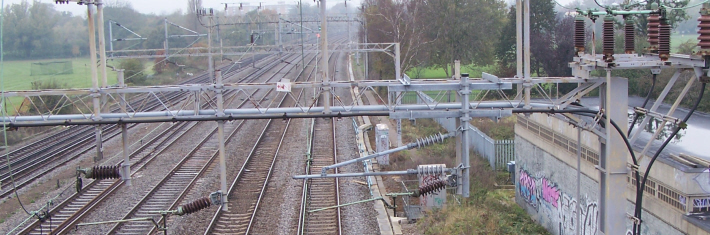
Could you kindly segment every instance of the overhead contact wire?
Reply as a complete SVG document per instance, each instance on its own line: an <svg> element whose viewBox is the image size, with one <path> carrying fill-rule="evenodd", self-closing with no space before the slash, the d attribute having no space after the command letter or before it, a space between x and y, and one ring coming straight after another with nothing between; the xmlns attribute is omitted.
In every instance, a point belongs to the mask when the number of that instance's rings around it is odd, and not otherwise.
<svg viewBox="0 0 710 235"><path fill-rule="evenodd" d="M4 119L7 117L6 109L5 90L4 86L5 82L4 75L4 46L3 48L4 40L4 8L4 0L0 1L1 6L0 7L0 12L2 12L0 16L0 92L2 95L1 102L2 100L2 108L1 112ZM9 157L7 137L7 133L6 122L3 122L4 151L5 156L10 174L14 192L19 204L26 214L32 215L24 206L18 195L14 174L12 168Z"/></svg>

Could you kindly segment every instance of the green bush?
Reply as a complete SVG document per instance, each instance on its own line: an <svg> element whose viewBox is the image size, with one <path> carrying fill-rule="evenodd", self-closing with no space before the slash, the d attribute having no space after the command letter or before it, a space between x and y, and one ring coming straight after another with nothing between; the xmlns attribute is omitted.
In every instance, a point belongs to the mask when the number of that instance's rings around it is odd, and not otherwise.
<svg viewBox="0 0 710 235"><path fill-rule="evenodd" d="M142 61L138 59L125 59L120 62L119 67L125 70L124 75L127 83L130 83L134 85L142 85L146 84L147 75L144 73L145 67Z"/></svg>

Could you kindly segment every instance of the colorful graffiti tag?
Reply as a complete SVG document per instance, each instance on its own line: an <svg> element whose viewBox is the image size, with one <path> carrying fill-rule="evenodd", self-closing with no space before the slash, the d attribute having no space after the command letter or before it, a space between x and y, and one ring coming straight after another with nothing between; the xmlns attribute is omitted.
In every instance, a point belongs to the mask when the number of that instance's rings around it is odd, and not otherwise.
<svg viewBox="0 0 710 235"><path fill-rule="evenodd" d="M586 199L579 203L575 198L568 194L561 192L557 184L540 173L536 176L521 168L519 174L517 189L518 194L522 198L537 212L538 216L547 216L551 224L547 229L560 232L557 234L577 234L578 225L581 232L581 234L592 235L598 234L598 225L599 211L597 203ZM557 228L553 228L556 224ZM578 216L579 211L579 220Z"/></svg>

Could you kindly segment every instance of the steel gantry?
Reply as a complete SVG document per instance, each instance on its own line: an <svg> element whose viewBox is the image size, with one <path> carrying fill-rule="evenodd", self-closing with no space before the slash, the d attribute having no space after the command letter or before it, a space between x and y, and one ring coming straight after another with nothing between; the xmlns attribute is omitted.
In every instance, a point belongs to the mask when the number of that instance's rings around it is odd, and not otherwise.
<svg viewBox="0 0 710 235"><path fill-rule="evenodd" d="M293 89L311 88L336 98L333 104L316 105L319 100L299 99L286 92L286 98L295 101L292 107L272 107L254 102L255 108L226 109L223 104L236 100L257 100L251 95L255 89L276 89L277 83L225 83L220 76L210 83L161 86L107 86L105 77L100 87L96 69L97 65L92 66L92 87L88 89L69 89L26 91L11 91L3 93L4 98L21 97L30 102L2 104L15 113L0 119L9 128L62 125L97 125L114 124L189 121L215 121L222 123L227 120L367 116L387 116L393 119L440 118L455 118L459 120L457 133L459 167L446 169L450 172L460 171L461 180L458 191L467 198L469 194L469 173L467 130L463 124L475 117L503 118L516 113L548 113L597 134L601 143L600 163L596 167L600 176L600 230L606 234L625 234L627 219L625 194L615 191L626 186L626 179L630 172L652 163L630 164L630 157L625 143L627 133L618 133L611 127L614 120L623 131L627 128L628 81L624 78L612 77L610 71L622 69L644 69L659 74L662 69L674 69L675 73L650 109L641 108L636 111L645 115L642 126L653 117L660 117L666 122L679 122L670 117L695 81L708 82L707 55L676 55L660 51L638 54L630 53L614 54L612 41L604 40L604 49L613 48L601 55L584 53L584 30L576 30L575 43L577 54L568 65L572 70L572 77L533 77L530 72L530 0L517 0L516 31L517 76L510 78L501 78L485 73L479 78L472 78L456 70L453 79L410 79L399 69L399 43L364 43L353 45L360 49L348 51L371 52L385 52L393 56L395 63L395 78L391 80L370 80L330 81L327 60L327 21L338 20L325 14L325 1L321 0L321 20L311 20L322 24L321 50L305 50L302 45L255 46L226 48L219 54L270 53L322 53L321 80L314 82L294 82L290 84ZM684 69L693 71L694 79L690 79L669 112L663 114L656 111ZM157 112L133 106L126 102L126 96L141 96L159 101L163 108ZM575 83L579 87L555 99L541 88L544 83ZM600 90L600 108L580 107L577 100L596 89ZM217 53L209 47L186 53L166 48L171 56L209 56ZM126 57L153 58L155 51L137 50L129 52L110 51L119 59L123 52ZM18 112L27 106L43 106L50 111L37 115L24 115ZM337 98L337 90L349 90L354 88L358 90L352 103ZM162 95L168 92L185 92L185 97L180 102L170 102ZM94 27L90 20L89 27L92 62L96 61ZM359 100L366 92L373 92L378 98L369 105L359 105ZM402 98L409 94L422 99L422 104L402 104ZM44 96L58 96L60 101L55 107L44 103ZM445 101L439 97L452 91L457 93L457 101ZM211 97L222 97L203 108L200 103L191 101L203 99L211 101ZM92 19L92 6L101 4L100 0L80 2L89 5L89 19ZM58 114L62 106L73 106L76 113ZM631 144L639 141L640 128L628 137ZM544 97L540 100L531 100L531 94L535 89ZM325 172L320 175L304 176L299 178L336 177ZM609 13L588 11L580 13L591 17ZM388 97L378 96L377 87L385 88ZM592 77L592 71L605 71L605 77ZM422 92L439 93L434 99L424 97ZM504 91L513 89L517 88L514 97L508 97ZM592 115L595 121L591 122L582 118L580 114ZM106 107L121 104L119 111L109 111ZM641 155L646 154L654 135L645 146ZM298 22L287 15L284 21L290 23ZM497 100L491 100L490 92L497 94ZM611 13L623 15L629 12L615 11ZM605 125L595 125L603 117ZM101 134L97 127L97 145ZM347 174L347 176L362 176L362 174ZM283 22L280 18L271 23ZM355 20L346 16L345 21ZM583 17L580 26L585 27ZM86 104L90 99L93 105Z"/></svg>

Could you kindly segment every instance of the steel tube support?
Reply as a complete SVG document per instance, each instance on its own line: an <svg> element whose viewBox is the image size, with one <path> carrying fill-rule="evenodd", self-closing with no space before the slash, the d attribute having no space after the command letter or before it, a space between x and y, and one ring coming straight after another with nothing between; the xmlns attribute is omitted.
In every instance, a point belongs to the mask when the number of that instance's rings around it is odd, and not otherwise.
<svg viewBox="0 0 710 235"><path fill-rule="evenodd" d="M320 40L322 50L321 59L322 66L321 66L323 78L323 84L328 85L330 81L329 73L328 60L329 59L328 52L327 29L327 17L326 0L320 0L321 14L322 17L321 22L321 30L320 34L321 36L321 42ZM330 96L331 88L326 86L325 91L323 104L324 106L324 114L330 114Z"/></svg>
<svg viewBox="0 0 710 235"><path fill-rule="evenodd" d="M531 88L532 86L531 82L530 65L531 56L530 53L530 0L524 0L525 4L523 14L524 12L524 24L523 28L524 32L524 77L524 81L523 85L524 89L525 108L531 108L530 105Z"/></svg>
<svg viewBox="0 0 710 235"><path fill-rule="evenodd" d="M114 51L113 42L112 26L112 22L110 20L108 25L109 27L109 45L110 47L109 46L110 51Z"/></svg>
<svg viewBox="0 0 710 235"><path fill-rule="evenodd" d="M225 144L224 125L224 120L217 121L218 125L219 156L220 182L220 190L224 193L228 192L226 174ZM221 71L215 71L216 78L217 96L217 105L218 111L217 116L224 116L223 96L222 92L223 84ZM228 211L228 202L227 204L228 197L223 197L223 202L222 211Z"/></svg>
<svg viewBox="0 0 710 235"><path fill-rule="evenodd" d="M457 165L461 164L463 163L462 156L461 138L456 138L455 141L456 157L456 161ZM461 79L460 60L455 60L454 63L454 79L460 81ZM461 94L457 91L455 94L455 102L462 102ZM459 118L455 118L455 124L456 128L461 126L461 121ZM460 195L464 194L463 193L463 187L457 187L457 189L456 193ZM446 91L449 92L451 91Z"/></svg>
<svg viewBox="0 0 710 235"><path fill-rule="evenodd" d="M107 64L106 55L105 37L104 26L103 1L104 0L95 0L97 7L98 44L99 49L100 63L100 67L102 75L101 86L102 88L106 88L108 86L107 69L106 62ZM105 103L106 101L106 97L105 94L102 98L103 104L108 107Z"/></svg>
<svg viewBox="0 0 710 235"><path fill-rule="evenodd" d="M400 45L399 43L395 43L395 70L396 80L403 81L404 83L404 79L402 76L401 72L400 49ZM403 145L402 138L402 123L401 119L397 119L396 121L397 141L397 146L401 146ZM401 105L401 92L396 92L396 105ZM409 84L404 84L407 85Z"/></svg>
<svg viewBox="0 0 710 235"><path fill-rule="evenodd" d="M669 81L668 83L656 100L649 111L655 112L659 106L663 103L663 101L681 74L681 70L676 70L676 71ZM636 128L633 134L629 140L629 142L632 146L634 144L640 135L640 134L644 128L643 127L650 121L650 116L646 115L640 125L642 128Z"/></svg>
<svg viewBox="0 0 710 235"><path fill-rule="evenodd" d="M291 178L296 179L306 179L325 178L329 178L352 177L359 177L378 176L382 176L405 175L415 175L420 173L417 169L409 169L404 171L389 171L375 172L353 173L342 173L322 175L320 174L300 175L296 175ZM448 173L456 172L456 169L450 168L445 168L444 171Z"/></svg>
<svg viewBox="0 0 710 235"><path fill-rule="evenodd" d="M127 130L127 126L126 122L121 124L122 144L122 152L123 160L121 172L122 179L127 186L131 186L132 184L130 174L130 168L131 164L129 156L129 151L128 147L130 143ZM119 87L125 87L124 71L122 68L117 71L117 79ZM125 94L121 94L119 102L120 108L122 112L127 112L126 108L127 104L125 98Z"/></svg>
<svg viewBox="0 0 710 235"><path fill-rule="evenodd" d="M349 160L331 165L322 167L321 175L326 175L327 170L332 169L351 164L374 158L385 155L397 152L414 148L419 148L430 145L436 143L441 143L445 139L456 136L456 133L447 133L449 134L431 136L427 138L421 139L416 142L410 143L404 146L392 149L387 150L373 154L358 158Z"/></svg>
<svg viewBox="0 0 710 235"><path fill-rule="evenodd" d="M102 120L100 115L101 111L100 96L101 98L97 70L96 41L96 33L94 19L94 6L92 2L87 5L87 15L89 36L90 56L90 62L92 81L92 92L93 102L94 120ZM102 137L102 133L101 126L97 125L95 128L96 146L97 153L94 159L94 162L97 162L103 159Z"/></svg>
<svg viewBox="0 0 710 235"><path fill-rule="evenodd" d="M627 126L628 94L628 81L624 78L611 78L611 70L607 69L607 73L606 94L604 94L604 102L599 102L604 105L604 109L607 116L606 123L606 141L604 154L600 156L601 177L600 184L600 202L601 212L600 214L601 222L599 227L603 229L604 234L624 234L626 230L627 215L626 214L626 190L618 190L626 187L627 170L626 166L629 154L622 136L623 133L617 133L611 126L611 120L616 120L616 122L622 130L628 130Z"/></svg>
<svg viewBox="0 0 710 235"><path fill-rule="evenodd" d="M165 50L164 54L166 59L169 58L169 43L168 26L168 22L167 18L164 18L164 30L165 35L164 48Z"/></svg>
<svg viewBox="0 0 710 235"><path fill-rule="evenodd" d="M461 180L462 188L462 197L468 198L470 194L470 176L469 172L470 164L469 143L468 132L469 122L471 119L469 115L470 105L469 96L471 92L468 85L469 77L466 75L461 77L461 89L459 92L461 95L462 101L462 105L460 121L461 135L460 134L461 144L461 162L463 165Z"/></svg>
<svg viewBox="0 0 710 235"><path fill-rule="evenodd" d="M209 16L210 21L210 25L208 25L208 35L207 33L208 39L208 67L210 79L212 81L214 81L215 77L214 64L212 52L212 38L211 33L212 35L213 20L213 16Z"/></svg>
<svg viewBox="0 0 710 235"><path fill-rule="evenodd" d="M576 126L578 139L577 140L577 193L576 191L578 200L581 198L581 147L582 149L581 142L581 136L582 130L580 126ZM576 210L576 215L577 221L581 221L581 210ZM581 235L580 223L576 223L576 231Z"/></svg>
<svg viewBox="0 0 710 235"><path fill-rule="evenodd" d="M516 75L519 79L523 77L523 53L522 26L523 21L522 20L522 0L516 0L516 60L517 64L516 69Z"/></svg>
<svg viewBox="0 0 710 235"><path fill-rule="evenodd" d="M301 73L303 73L304 70L305 72L305 62L304 45L303 26L303 14L302 7L303 9L302 0L299 0L299 4L300 22L300 31L301 49L301 65L302 69Z"/></svg>
<svg viewBox="0 0 710 235"><path fill-rule="evenodd" d="M676 100L667 113L666 116L672 116L679 105L686 95L689 90L693 85L696 79L695 77L691 77L686 85L679 95ZM658 136L663 130L668 121L664 119L659 127L654 133L650 139L651 140L655 140ZM649 141L648 142L638 156L638 162L641 162L641 159L643 159L646 153L650 148L651 144L655 141ZM643 129L644 125L642 127L637 129ZM645 116L650 116L649 114Z"/></svg>

